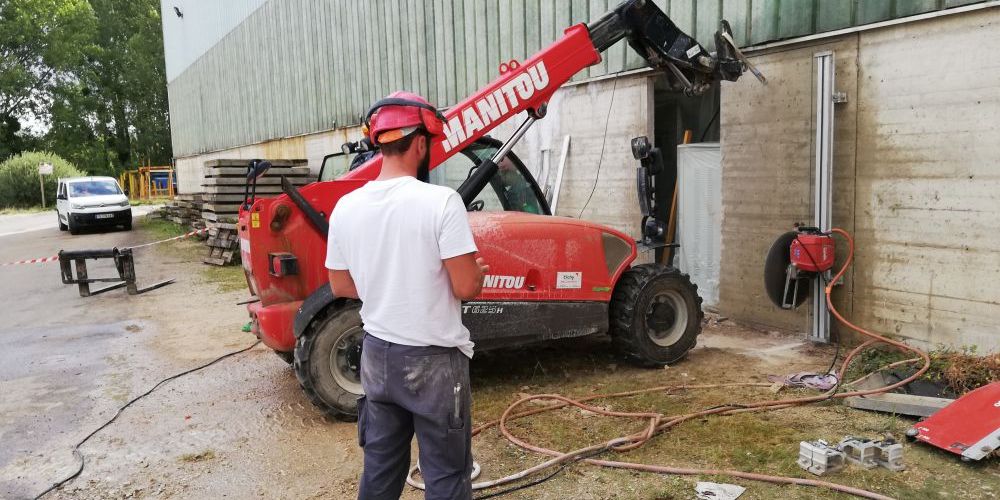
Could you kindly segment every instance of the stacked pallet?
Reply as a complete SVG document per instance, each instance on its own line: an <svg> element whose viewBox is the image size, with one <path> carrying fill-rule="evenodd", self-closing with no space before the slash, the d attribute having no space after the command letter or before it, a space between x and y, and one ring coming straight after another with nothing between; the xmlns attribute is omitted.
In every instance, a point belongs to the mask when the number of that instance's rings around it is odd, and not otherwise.
<svg viewBox="0 0 1000 500"><path fill-rule="evenodd" d="M204 263L220 266L228 265L235 262L235 257L239 255L239 239L236 224L228 223L217 223L209 222L208 237L205 243L209 248L208 255L202 259Z"/></svg>
<svg viewBox="0 0 1000 500"><path fill-rule="evenodd" d="M248 160L244 159L218 159L205 162L205 177L202 184L204 191L200 217L209 222L234 223L237 219L240 204L244 201ZM310 176L306 160L268 160L273 165L264 175L257 179L256 197L271 197L281 194L281 176L286 177L295 187L301 187L313 180Z"/></svg>
<svg viewBox="0 0 1000 500"><path fill-rule="evenodd" d="M176 196L160 210L160 215L165 219L195 229L200 229L205 227L205 223L202 217L202 211L203 203L201 194L180 194Z"/></svg>

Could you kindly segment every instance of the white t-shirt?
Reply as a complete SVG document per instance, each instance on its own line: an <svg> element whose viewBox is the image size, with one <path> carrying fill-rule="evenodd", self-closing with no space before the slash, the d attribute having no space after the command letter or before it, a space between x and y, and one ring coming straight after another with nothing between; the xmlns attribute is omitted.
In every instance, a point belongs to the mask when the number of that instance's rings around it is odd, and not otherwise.
<svg viewBox="0 0 1000 500"><path fill-rule="evenodd" d="M326 265L329 270L349 270L363 304L360 313L366 332L385 341L406 345L457 347L468 357L472 357L474 344L470 341L469 332L461 323L461 301L454 296L449 276L442 260L477 251L461 197L451 188L424 183L412 177L401 177L380 181L372 181L343 197L331 213Z"/></svg>

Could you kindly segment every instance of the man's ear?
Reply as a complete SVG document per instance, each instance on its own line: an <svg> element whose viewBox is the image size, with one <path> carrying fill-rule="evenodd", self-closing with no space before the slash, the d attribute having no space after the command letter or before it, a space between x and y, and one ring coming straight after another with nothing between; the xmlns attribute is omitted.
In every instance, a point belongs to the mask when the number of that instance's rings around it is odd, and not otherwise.
<svg viewBox="0 0 1000 500"><path fill-rule="evenodd" d="M422 141L418 141L422 146L423 149L418 149L419 156L422 157L426 154L429 149L430 143L430 137L425 134L421 134L419 139L422 139Z"/></svg>

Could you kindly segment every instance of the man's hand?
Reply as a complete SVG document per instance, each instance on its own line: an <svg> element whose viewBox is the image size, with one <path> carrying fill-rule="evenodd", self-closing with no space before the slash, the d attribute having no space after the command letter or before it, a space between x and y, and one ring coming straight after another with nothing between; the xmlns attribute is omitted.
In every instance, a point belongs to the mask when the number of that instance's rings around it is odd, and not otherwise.
<svg viewBox="0 0 1000 500"><path fill-rule="evenodd" d="M349 271L345 270L328 270L328 274L329 280L334 296L344 298L359 298L355 283Z"/></svg>
<svg viewBox="0 0 1000 500"><path fill-rule="evenodd" d="M454 296L461 300L470 300L478 296L482 288L484 275L489 271L489 267L482 258L477 258L476 253L472 252L443 260L444 265L449 274Z"/></svg>

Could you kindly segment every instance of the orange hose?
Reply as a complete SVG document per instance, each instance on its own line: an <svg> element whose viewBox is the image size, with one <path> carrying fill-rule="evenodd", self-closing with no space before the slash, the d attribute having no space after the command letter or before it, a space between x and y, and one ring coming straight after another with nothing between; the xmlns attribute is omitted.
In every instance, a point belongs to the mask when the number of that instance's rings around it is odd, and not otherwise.
<svg viewBox="0 0 1000 500"><path fill-rule="evenodd" d="M865 490L823 481L728 470L684 468L596 459L582 457L593 452L595 445L565 453L534 445L513 435L506 425L509 421L569 406L573 406L594 413L607 416L643 419L648 421L641 431L608 441L604 446L604 450L626 451L640 447L657 434L688 420L709 415L722 415L782 409L831 399L884 393L910 383L925 373L930 368L930 357L923 351L859 327L842 316L831 301L833 285L843 276L853 261L855 249L853 238L844 230L835 227L831 232L841 235L848 242L848 256L841 268L825 288L826 301L831 314L845 326L869 338L848 353L838 371L838 380L842 380L853 359L862 351L872 345L881 342L891 345L901 350L915 353L919 357L904 361L911 362L922 359L925 363L917 372L900 381L878 389L858 390L838 393L839 384L821 395L723 406L675 416L649 412L616 412L585 404L585 401L629 396L652 392L667 392L675 390L733 387L770 386L765 383L710 384L683 386L664 386L618 393L593 395L576 399L554 394L531 395L520 399L508 406L499 419L482 425L473 430L473 436L494 425L511 442L527 450L554 457L552 465L572 460L581 460L594 465L667 474L696 475L721 475L780 484L791 484L821 487L866 498L885 500L891 497ZM530 401L543 399L559 402L542 408L514 413L516 408ZM504 484L504 480L497 480L492 485Z"/></svg>

